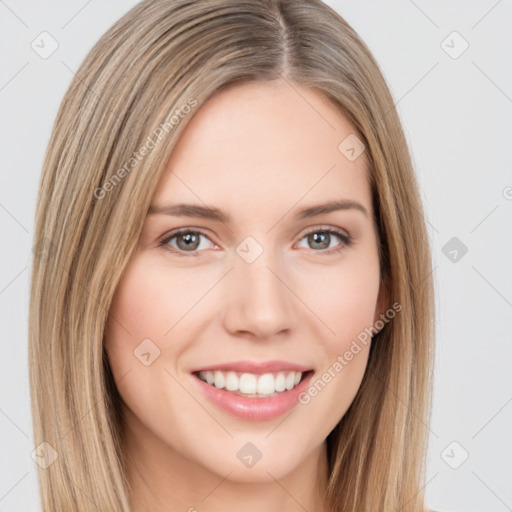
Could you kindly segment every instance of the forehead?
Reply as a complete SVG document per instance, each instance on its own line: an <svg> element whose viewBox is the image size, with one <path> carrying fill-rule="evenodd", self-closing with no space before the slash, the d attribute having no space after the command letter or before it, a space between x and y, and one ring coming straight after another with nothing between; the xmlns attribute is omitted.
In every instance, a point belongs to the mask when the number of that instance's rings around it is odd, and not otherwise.
<svg viewBox="0 0 512 512"><path fill-rule="evenodd" d="M360 201L371 213L371 193L367 178L366 159L364 152L356 160L347 158L342 142L356 136L354 128L342 112L317 91L283 81L268 83L251 83L229 87L208 100L194 115L174 149L165 172L157 188L152 205L181 202L194 202L254 212L254 208L268 212L301 202L310 203L327 200L350 199Z"/></svg>

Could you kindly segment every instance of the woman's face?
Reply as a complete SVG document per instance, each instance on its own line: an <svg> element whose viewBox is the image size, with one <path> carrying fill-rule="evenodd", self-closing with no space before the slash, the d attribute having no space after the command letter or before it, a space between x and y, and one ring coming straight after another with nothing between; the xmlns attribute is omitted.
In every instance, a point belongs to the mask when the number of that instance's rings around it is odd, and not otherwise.
<svg viewBox="0 0 512 512"><path fill-rule="evenodd" d="M178 144L154 196L136 252L120 282L111 307L104 343L123 403L124 420L132 454L166 471L179 468L212 473L238 481L261 481L283 477L322 452L324 440L352 403L365 371L370 344L367 332L383 311L380 289L377 236L373 222L371 194L365 167L366 158L347 119L318 93L282 81L269 84L253 83L229 88L213 97L195 115ZM310 208L340 201L342 207L328 212Z"/></svg>

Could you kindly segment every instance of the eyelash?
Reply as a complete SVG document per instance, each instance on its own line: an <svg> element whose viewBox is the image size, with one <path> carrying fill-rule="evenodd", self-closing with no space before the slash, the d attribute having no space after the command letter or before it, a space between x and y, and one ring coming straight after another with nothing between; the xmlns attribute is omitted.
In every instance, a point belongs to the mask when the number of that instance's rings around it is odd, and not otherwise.
<svg viewBox="0 0 512 512"><path fill-rule="evenodd" d="M352 236L334 228L326 228L316 227L307 231L300 239L301 240L313 233L328 233L331 235L335 235L340 238L343 242L340 247L315 251L315 250L312 251L326 256L342 252L347 247L351 247L353 240ZM176 249L168 245L171 240L181 234L192 233L197 234L209 239L209 237L204 233L202 231L188 228L181 228L167 235L159 241L159 246L181 257L186 257L189 255L193 257L198 257L201 251L191 251L188 255L186 251Z"/></svg>

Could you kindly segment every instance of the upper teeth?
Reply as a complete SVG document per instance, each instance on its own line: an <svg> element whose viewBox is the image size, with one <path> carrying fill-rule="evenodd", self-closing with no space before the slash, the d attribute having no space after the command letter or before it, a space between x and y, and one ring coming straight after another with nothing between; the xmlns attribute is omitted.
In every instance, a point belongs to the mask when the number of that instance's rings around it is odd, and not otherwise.
<svg viewBox="0 0 512 512"><path fill-rule="evenodd" d="M224 388L229 391L238 391L245 394L271 395L276 392L280 392L293 389L300 381L302 377L302 372L297 372L293 371L287 372L279 372L275 374L269 373L258 375L250 373L237 374L236 372L232 371L225 372L216 370L217 371L203 371L199 372L199 377L204 381L220 389Z"/></svg>

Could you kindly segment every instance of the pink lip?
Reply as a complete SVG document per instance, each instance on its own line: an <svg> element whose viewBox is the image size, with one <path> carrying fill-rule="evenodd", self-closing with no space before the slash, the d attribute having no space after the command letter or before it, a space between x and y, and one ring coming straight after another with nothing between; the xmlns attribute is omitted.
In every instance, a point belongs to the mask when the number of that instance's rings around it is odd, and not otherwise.
<svg viewBox="0 0 512 512"><path fill-rule="evenodd" d="M193 374L192 377L201 391L211 402L225 411L244 420L257 421L264 421L271 420L280 416L287 412L299 403L298 398L300 394L306 390L312 378L314 372L310 371L303 378L299 384L291 390L282 392L275 396L267 398L248 398L234 394L224 389L218 389L201 380L198 376ZM209 367L212 369L221 369L221 366ZM289 371L302 371L300 370L294 370L295 366ZM259 373L253 369L251 373ZM208 371L209 369L201 369L201 371ZM272 372L265 367L267 372ZM278 369L284 369L280 365ZM229 366L230 370L234 366ZM239 365L234 368L240 368ZM242 366L244 369L248 366Z"/></svg>
<svg viewBox="0 0 512 512"><path fill-rule="evenodd" d="M192 370L192 373L196 373L200 371L216 371L214 370L227 371L244 372L258 374L270 373L284 371L295 371L305 373L313 368L285 361L273 360L271 361L262 362L248 361L236 361L228 363L224 363L216 365L212 365L198 368Z"/></svg>

